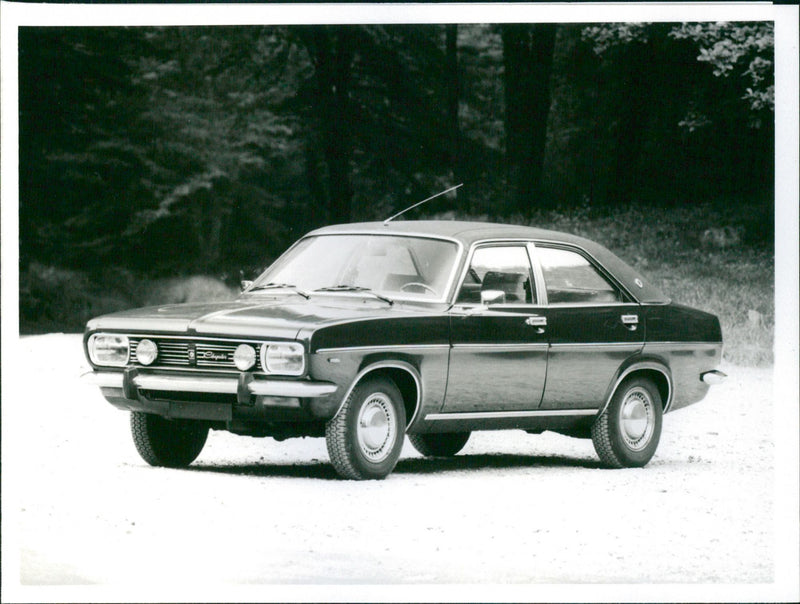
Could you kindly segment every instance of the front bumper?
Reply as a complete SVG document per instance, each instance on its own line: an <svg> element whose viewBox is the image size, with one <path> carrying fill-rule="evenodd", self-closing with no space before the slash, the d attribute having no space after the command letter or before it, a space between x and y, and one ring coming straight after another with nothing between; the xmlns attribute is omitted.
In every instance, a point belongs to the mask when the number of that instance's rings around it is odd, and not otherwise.
<svg viewBox="0 0 800 604"><path fill-rule="evenodd" d="M241 374L239 378L156 374L145 374L129 370L123 373L113 372L94 372L88 375L88 380L101 388L116 388L124 390L137 389L171 392L185 392L223 394L236 394L241 397L253 395L260 396L302 398L316 398L334 393L338 387L334 384L321 382L263 380L255 380L248 374Z"/></svg>
<svg viewBox="0 0 800 604"><path fill-rule="evenodd" d="M82 376L89 382L99 387L106 400L118 408L159 414L163 416L223 421L230 421L239 416L257 420L280 419L289 420L311 419L319 414L321 408L332 406L328 401L339 387L334 383L299 380L261 379L248 372L235 375L202 375L182 373L151 372L130 366L123 371L94 371Z"/></svg>

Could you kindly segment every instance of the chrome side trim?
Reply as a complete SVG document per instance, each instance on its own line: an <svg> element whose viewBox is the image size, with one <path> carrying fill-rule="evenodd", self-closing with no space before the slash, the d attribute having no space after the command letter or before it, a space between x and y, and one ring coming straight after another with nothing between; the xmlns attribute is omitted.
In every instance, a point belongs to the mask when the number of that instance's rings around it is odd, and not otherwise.
<svg viewBox="0 0 800 604"><path fill-rule="evenodd" d="M563 416L588 416L597 414L597 409L564 409L562 410L542 410L520 411L494 412L462 412L429 414L424 417L425 421L455 420L470 419L503 419Z"/></svg>
<svg viewBox="0 0 800 604"><path fill-rule="evenodd" d="M611 349L618 349L634 351L641 349L645 343L641 342L588 342L586 343L555 343L551 344L552 349L563 350L588 349L596 352L597 350L606 348Z"/></svg>
<svg viewBox="0 0 800 604"><path fill-rule="evenodd" d="M399 345L387 345L365 346L340 347L322 348L316 350L314 354L338 353L352 351L374 351L378 352L383 351L395 351L400 350L407 351L420 350L424 351L437 350L446 350L450 348L450 344L422 344L418 345L410 344L403 344Z"/></svg>
<svg viewBox="0 0 800 604"><path fill-rule="evenodd" d="M661 349L675 350L699 348L714 348L722 346L722 342L692 341L694 342L646 342L645 345L648 349L652 348Z"/></svg>
<svg viewBox="0 0 800 604"><path fill-rule="evenodd" d="M394 368L403 370L410 374L415 382L417 390L417 398L415 406L415 410L410 420L407 419L406 429L411 425L418 415L421 406L422 396L422 381L416 369L410 364L399 361L379 361L368 366L361 370L356 376L342 398L340 404L333 417L337 417L345 403L350 396L353 390L363 377L369 373L382 368Z"/></svg>
<svg viewBox="0 0 800 604"><path fill-rule="evenodd" d="M238 394L238 378L180 376L139 374L133 377L133 385L138 388L174 392L185 392L227 394ZM301 398L316 398L334 393L338 389L335 384L317 382L266 380L253 380L246 385L250 394L256 395ZM102 388L123 388L123 373L107 373L87 374L87 379Z"/></svg>
<svg viewBox="0 0 800 604"><path fill-rule="evenodd" d="M545 342L541 343L473 343L453 344L453 352L465 351L463 352L475 352L483 350L487 352L500 352L524 350L546 350L550 347L548 343Z"/></svg>
<svg viewBox="0 0 800 604"><path fill-rule="evenodd" d="M672 402L673 396L673 385L671 377L668 371L662 366L656 363L648 362L634 365L626 369L616 380L605 403L597 413L598 417L604 413L622 381L633 372L643 370L654 370L662 374L667 379L668 394L666 402L662 401L664 415L668 412Z"/></svg>

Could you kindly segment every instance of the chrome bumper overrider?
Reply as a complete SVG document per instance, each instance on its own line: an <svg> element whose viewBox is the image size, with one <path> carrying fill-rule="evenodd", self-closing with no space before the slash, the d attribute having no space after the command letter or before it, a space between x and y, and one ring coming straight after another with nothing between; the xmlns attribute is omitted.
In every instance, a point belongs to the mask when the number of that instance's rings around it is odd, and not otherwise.
<svg viewBox="0 0 800 604"><path fill-rule="evenodd" d="M173 392L188 392L222 394L239 394L240 380L232 377L180 376L144 374L136 374L131 377L132 386L139 389ZM313 382L266 380L252 380L243 384L249 394L260 396L304 398L314 398L331 394L337 390L336 384ZM125 374L113 372L94 372L85 375L87 380L102 388L115 388L124 389Z"/></svg>

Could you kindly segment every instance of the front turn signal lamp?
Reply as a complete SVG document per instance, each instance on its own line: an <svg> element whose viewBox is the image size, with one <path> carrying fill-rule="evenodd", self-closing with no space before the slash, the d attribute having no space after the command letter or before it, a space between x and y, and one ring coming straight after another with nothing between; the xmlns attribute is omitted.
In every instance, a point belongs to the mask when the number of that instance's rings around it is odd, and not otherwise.
<svg viewBox="0 0 800 604"><path fill-rule="evenodd" d="M102 366L112 366L119 367L124 366L128 363L130 355L130 344L128 336L113 334L92 334L87 343L87 347L90 359L95 365Z"/></svg>
<svg viewBox="0 0 800 604"><path fill-rule="evenodd" d="M275 343L263 344L261 348L261 358L262 366L267 373L280 375L301 376L305 371L305 351L302 344L295 342L286 342L284 343Z"/></svg>

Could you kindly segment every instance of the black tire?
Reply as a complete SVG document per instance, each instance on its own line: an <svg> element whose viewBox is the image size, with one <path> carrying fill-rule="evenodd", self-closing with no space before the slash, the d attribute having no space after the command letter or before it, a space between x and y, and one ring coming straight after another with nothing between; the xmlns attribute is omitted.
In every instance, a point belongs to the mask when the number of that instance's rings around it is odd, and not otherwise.
<svg viewBox="0 0 800 604"><path fill-rule="evenodd" d="M202 450L207 439L209 427L201 422L189 420L169 420L157 415L139 412L131 412L131 430L135 446L142 459L152 466L159 466L176 468L189 466L198 456Z"/></svg>
<svg viewBox="0 0 800 604"><path fill-rule="evenodd" d="M657 448L661 433L663 412L662 400L658 390L650 380L645 378L633 378L622 383L615 392L607 408L596 420L591 429L592 440L597 453L603 463L611 468L644 467L653 456Z"/></svg>
<svg viewBox="0 0 800 604"><path fill-rule="evenodd" d="M391 380L382 378L368 378L356 386L335 417L326 424L326 443L332 464L340 476L352 480L383 479L394 469L402 448L406 427L405 410L401 393Z"/></svg>
<svg viewBox="0 0 800 604"><path fill-rule="evenodd" d="M418 452L425 456L439 456L446 457L453 456L463 449L470 437L471 432L450 433L440 433L418 434L409 435L409 439L411 443Z"/></svg>

